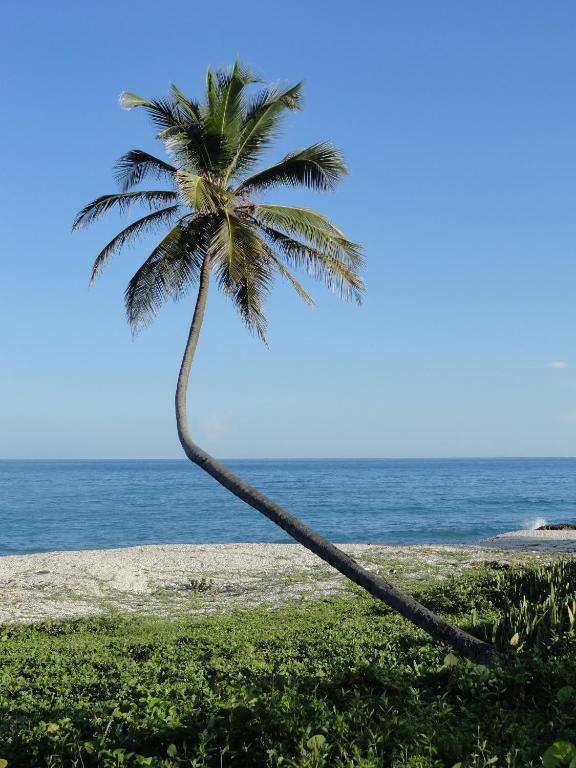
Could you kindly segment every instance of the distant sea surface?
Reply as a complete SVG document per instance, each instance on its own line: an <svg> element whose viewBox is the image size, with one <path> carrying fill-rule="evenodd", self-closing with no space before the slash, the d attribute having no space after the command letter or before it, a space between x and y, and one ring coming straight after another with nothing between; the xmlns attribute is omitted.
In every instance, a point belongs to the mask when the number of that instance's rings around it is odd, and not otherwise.
<svg viewBox="0 0 576 768"><path fill-rule="evenodd" d="M500 532L535 526L544 522L576 522L576 459L470 459L462 460L232 460L224 462L238 474L332 541L398 544L471 542ZM0 555L62 550L122 547L146 544L171 543L278 542L292 541L286 534L185 460L84 461L0 461Z"/></svg>

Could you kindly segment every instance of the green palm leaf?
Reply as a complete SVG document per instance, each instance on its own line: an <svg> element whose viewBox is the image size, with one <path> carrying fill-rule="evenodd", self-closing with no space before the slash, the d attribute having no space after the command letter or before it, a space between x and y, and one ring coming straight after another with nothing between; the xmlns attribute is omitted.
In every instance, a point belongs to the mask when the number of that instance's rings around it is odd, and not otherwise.
<svg viewBox="0 0 576 768"><path fill-rule="evenodd" d="M280 259L275 255L272 249L268 249L267 252L270 259L282 277L290 283L300 298L306 303L311 306L317 306L314 300L308 293L300 283L284 265Z"/></svg>
<svg viewBox="0 0 576 768"><path fill-rule="evenodd" d="M360 246L350 240L325 216L309 209L292 206L266 205L261 204L253 206L252 215L263 226L270 226L280 229L290 236L294 234L303 238L318 250L348 261L355 269L363 265L363 258Z"/></svg>
<svg viewBox="0 0 576 768"><path fill-rule="evenodd" d="M233 302L246 326L253 331L266 343L266 329L267 323L263 308L265 300L271 288L273 280L273 271L267 257L267 248L260 238L254 226L226 211L210 243L209 252L213 261L219 287Z"/></svg>
<svg viewBox="0 0 576 768"><path fill-rule="evenodd" d="M242 97L246 86L258 82L258 78L237 60L231 72L222 72L216 73L217 86L215 87L210 118L213 128L224 136L230 135L232 137L238 132L243 116L242 108L243 104Z"/></svg>
<svg viewBox="0 0 576 768"><path fill-rule="evenodd" d="M269 227L264 227L263 230L271 243L290 264L298 268L304 268L310 276L323 282L326 287L344 300L354 299L358 304L362 303L365 287L356 270L350 264L348 260L340 258L329 252L322 251L288 236Z"/></svg>
<svg viewBox="0 0 576 768"><path fill-rule="evenodd" d="M206 251L207 231L209 227L209 217L201 216L186 223L178 222L159 243L131 279L125 292L125 303L128 320L134 332L153 319L163 304L169 299L178 300L197 280Z"/></svg>
<svg viewBox="0 0 576 768"><path fill-rule="evenodd" d="M142 150L131 150L120 158L115 165L115 179L123 192L127 191L131 188L139 183L146 177L151 176L157 179L162 179L173 182L176 171L175 167L157 158Z"/></svg>
<svg viewBox="0 0 576 768"><path fill-rule="evenodd" d="M212 174L217 166L217 159L220 153L223 141L219 135L208 133L203 125L189 124L183 127L172 127L161 132L159 136L164 142L167 152L179 168L186 171L203 175Z"/></svg>
<svg viewBox="0 0 576 768"><path fill-rule="evenodd" d="M219 190L217 186L211 182L208 178L184 171L177 171L176 175L176 179L183 203L197 211L206 211L216 212L220 207Z"/></svg>
<svg viewBox="0 0 576 768"><path fill-rule="evenodd" d="M211 141L217 145L211 147L199 106L194 101L187 99L174 84L171 88L172 100L147 100L128 92L123 93L120 100L121 105L127 109L142 107L156 126L162 130L156 136L164 141L169 152L177 161L179 165L190 171L208 171L212 169L211 153L215 152L220 144L218 137L212 137Z"/></svg>
<svg viewBox="0 0 576 768"><path fill-rule="evenodd" d="M201 110L198 102L185 96L174 83L170 88L171 95L173 100L188 117L188 118L197 123L200 123L201 119Z"/></svg>
<svg viewBox="0 0 576 768"><path fill-rule="evenodd" d="M73 230L78 229L91 223L110 210L115 207L122 213L127 212L133 203L139 203L147 206L151 211L169 203L178 203L178 196L174 191L164 190L155 190L153 191L138 191L117 193L101 196L84 207L76 217L73 223Z"/></svg>
<svg viewBox="0 0 576 768"><path fill-rule="evenodd" d="M289 88L283 89L272 87L265 89L248 105L242 129L238 138L237 147L233 157L224 175L225 182L253 165L265 149L269 147L276 134L280 118L286 110L295 110L300 108L302 86L301 82Z"/></svg>
<svg viewBox="0 0 576 768"><path fill-rule="evenodd" d="M284 185L296 186L300 185L320 191L326 191L334 189L339 180L348 172L341 152L327 143L320 143L287 155L278 163L244 180L236 189L237 194Z"/></svg>
<svg viewBox="0 0 576 768"><path fill-rule="evenodd" d="M124 246L146 232L151 231L164 224L170 224L176 216L179 210L179 206L172 206L155 212L154 212L132 223L112 239L102 250L95 259L92 270L90 281L90 286L100 274L110 258Z"/></svg>
<svg viewBox="0 0 576 768"><path fill-rule="evenodd" d="M136 107L142 107L147 113L154 124L161 129L165 129L183 125L183 116L179 104L164 99L154 100L145 99L130 92L123 92L120 97L120 103L123 108L129 110Z"/></svg>

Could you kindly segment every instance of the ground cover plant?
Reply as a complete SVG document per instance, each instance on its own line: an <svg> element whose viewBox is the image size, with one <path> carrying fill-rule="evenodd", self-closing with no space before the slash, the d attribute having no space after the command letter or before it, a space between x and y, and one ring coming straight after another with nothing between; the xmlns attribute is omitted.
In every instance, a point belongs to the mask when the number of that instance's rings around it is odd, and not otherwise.
<svg viewBox="0 0 576 768"><path fill-rule="evenodd" d="M570 744L576 743L576 639L568 627L520 650L505 637L501 645L504 661L489 668L458 659L380 603L356 590L347 597L200 619L156 620L120 616L27 626L5 626L0 633L0 758L13 766L249 766L340 766L412 768L507 766L518 768L541 765L569 765ZM491 637L519 584L517 573L487 571L420 589L422 602L482 637ZM528 577L532 594L548 592Z"/></svg>

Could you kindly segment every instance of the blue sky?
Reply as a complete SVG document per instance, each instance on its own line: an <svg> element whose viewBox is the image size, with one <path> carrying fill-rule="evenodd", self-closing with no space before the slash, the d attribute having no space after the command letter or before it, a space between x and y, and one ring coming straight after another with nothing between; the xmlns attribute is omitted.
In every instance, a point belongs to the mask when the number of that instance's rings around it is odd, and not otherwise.
<svg viewBox="0 0 576 768"><path fill-rule="evenodd" d="M204 447L222 457L326 457L567 456L576 454L576 99L576 6L568 2L467 2L273 3L112 2L11 4L4 10L0 50L3 77L2 161L0 249L0 458L179 457L173 417L173 389L192 309L192 297L167 307L152 326L133 339L123 315L122 294L127 281L145 255L147 242L120 255L92 290L86 290L91 259L126 221L115 216L82 232L70 234L72 217L86 202L113 189L112 164L131 147L162 152L143 114L119 109L118 94L126 88L146 96L163 96L172 81L193 95L201 94L206 67L228 65L238 55L270 81L306 81L304 110L289 117L275 154L319 140L330 140L344 151L352 173L331 195L294 192L281 197L324 211L365 248L367 296L362 308L341 303L319 285L312 290L319 306L310 310L279 283L269 302L270 350L249 335L226 302L213 290L191 383L190 406L193 433Z"/></svg>

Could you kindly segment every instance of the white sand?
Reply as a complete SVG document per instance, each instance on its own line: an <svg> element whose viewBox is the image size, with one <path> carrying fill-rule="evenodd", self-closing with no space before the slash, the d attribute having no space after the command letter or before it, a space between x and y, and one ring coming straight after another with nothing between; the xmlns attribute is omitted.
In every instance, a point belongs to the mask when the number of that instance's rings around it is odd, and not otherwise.
<svg viewBox="0 0 576 768"><path fill-rule="evenodd" d="M111 610L137 610L168 615L195 607L194 602L202 601L202 613L217 608L209 603L222 603L240 595L244 604L281 601L284 594L295 596L312 589L321 594L323 590L318 584L333 577L332 569L299 544L221 544L215 545L157 545L105 550L68 551L0 557L0 621L25 620L96 614ZM370 545L346 545L346 552L354 554L370 549Z"/></svg>
<svg viewBox="0 0 576 768"><path fill-rule="evenodd" d="M156 545L117 549L46 553L0 557L0 622L25 621L93 615L114 611L170 616L193 612L206 613L261 604L278 605L289 599L318 599L346 590L350 583L328 565L298 544L222 544L218 545ZM367 568L395 581L406 583L432 578L443 579L502 556L504 549L506 561L523 562L528 556L543 559L553 553L576 552L576 531L517 531L500 535L469 546L430 546L396 547L363 544L341 545L343 549Z"/></svg>

